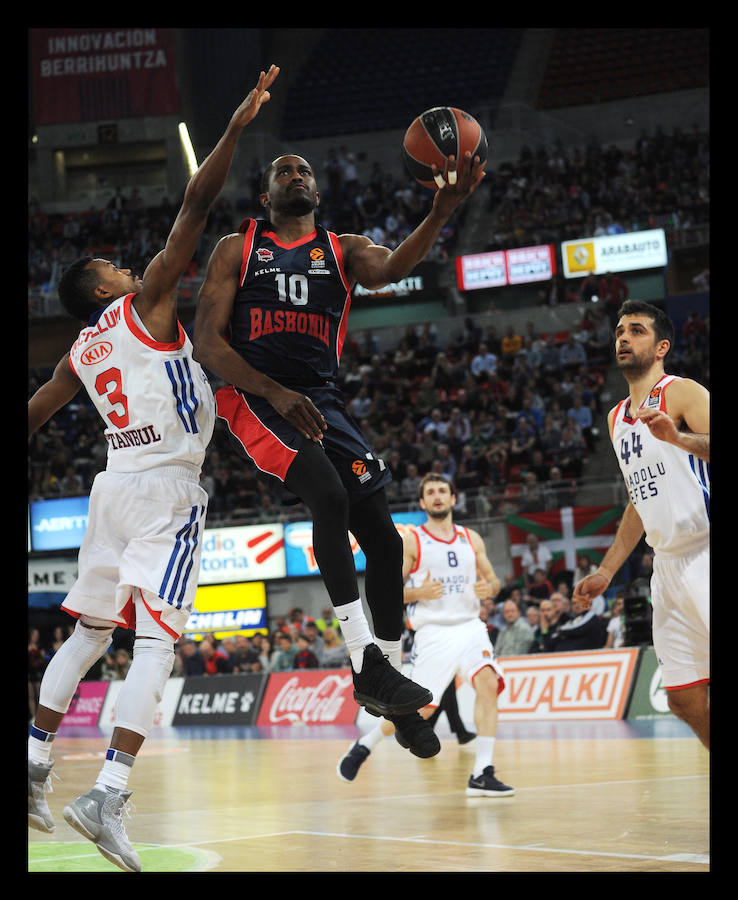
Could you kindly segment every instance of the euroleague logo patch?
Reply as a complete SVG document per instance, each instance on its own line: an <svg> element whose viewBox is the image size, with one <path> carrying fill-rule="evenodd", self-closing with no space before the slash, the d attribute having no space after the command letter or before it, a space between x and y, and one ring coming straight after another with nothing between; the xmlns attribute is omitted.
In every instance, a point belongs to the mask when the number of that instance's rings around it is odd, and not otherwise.
<svg viewBox="0 0 738 900"><path fill-rule="evenodd" d="M353 472L358 478L360 483L364 483L372 477L371 472L368 471L365 463L361 459L356 459L351 466Z"/></svg>
<svg viewBox="0 0 738 900"><path fill-rule="evenodd" d="M648 400L646 405L650 408L658 408L660 404L661 386L657 386L650 392Z"/></svg>
<svg viewBox="0 0 738 900"><path fill-rule="evenodd" d="M319 247L315 247L310 250L309 255L311 261L310 265L309 274L330 274L326 267L325 253L323 249Z"/></svg>

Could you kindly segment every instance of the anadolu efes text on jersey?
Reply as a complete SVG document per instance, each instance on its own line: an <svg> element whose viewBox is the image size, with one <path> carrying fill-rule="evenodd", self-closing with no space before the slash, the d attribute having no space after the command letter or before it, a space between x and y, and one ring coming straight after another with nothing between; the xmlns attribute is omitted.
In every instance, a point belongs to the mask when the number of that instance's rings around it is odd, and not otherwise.
<svg viewBox="0 0 738 900"><path fill-rule="evenodd" d="M430 581L440 581L444 587L441 598L419 601L406 606L407 616L411 627L416 630L426 624L452 625L480 617L480 603L474 588L477 578L476 554L468 530L462 526L454 525L454 538L448 542L434 536L423 526L413 529L416 545L416 564L409 574L407 584L411 587L420 587L430 575Z"/></svg>
<svg viewBox="0 0 738 900"><path fill-rule="evenodd" d="M617 404L613 418L612 441L630 499L643 524L647 543L662 556L677 556L708 544L710 532L710 465L689 453L652 435L648 427L641 420L631 416L630 401L626 399ZM642 407L665 410L665 393L676 376L666 374L654 385Z"/></svg>
<svg viewBox="0 0 738 900"><path fill-rule="evenodd" d="M97 318L81 331L69 354L70 365L83 384L106 426L105 435L108 445L107 470L131 473L163 466L180 466L199 474L213 430L215 413L214 398L206 376L200 365L193 359L191 343L180 323L178 340L170 343L157 342L146 330L133 305L134 294L127 294L103 308Z"/></svg>
<svg viewBox="0 0 738 900"><path fill-rule="evenodd" d="M314 386L336 378L346 331L350 302L350 286L344 270L342 253L337 236L318 224L315 230L298 241L288 244L282 243L266 220L252 220L246 225L239 287L235 296L230 326L230 344L252 366L280 383Z"/></svg>

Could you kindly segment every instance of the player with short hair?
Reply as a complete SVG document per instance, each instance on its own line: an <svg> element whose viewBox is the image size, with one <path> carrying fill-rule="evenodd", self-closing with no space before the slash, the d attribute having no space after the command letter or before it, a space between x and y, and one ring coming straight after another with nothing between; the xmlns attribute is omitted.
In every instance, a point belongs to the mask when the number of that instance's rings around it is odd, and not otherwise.
<svg viewBox="0 0 738 900"><path fill-rule="evenodd" d="M428 473L422 479L418 490L420 506L427 513L427 522L403 536L403 555L404 599L409 627L415 632L412 675L433 690L433 699L420 713L425 719L432 716L446 689L458 676L470 683L476 692L474 714L477 731L474 769L468 780L465 794L475 797L509 797L515 790L496 779L493 761L498 715L497 697L504 687L504 673L495 655L486 626L480 616L480 599L499 594L501 583L488 558L483 540L477 531L453 523L453 510L456 500L454 483L440 474ZM353 781L359 768L380 741L394 733L402 745L403 739L390 722L383 721L353 744L338 763L337 773L343 781Z"/></svg>
<svg viewBox="0 0 738 900"><path fill-rule="evenodd" d="M163 249L154 257L141 278L107 260L84 258L72 264L59 282L60 300L71 315L87 322L67 355L58 363L51 379L34 394L27 406L31 436L84 387L104 421L108 452L106 469L96 476L90 493L88 525L80 547L77 579L61 607L77 619L75 630L50 661L41 684L39 703L28 741L28 825L48 833L55 827L45 796L53 763L50 754L57 731L83 676L108 649L116 625L135 630L134 658L117 700L114 732L94 788L64 807L65 821L96 845L100 853L122 870L141 871L140 858L128 840L121 818L131 793L126 787L136 756L150 729L174 662L174 645L189 618L197 586L208 496L198 482L215 421L215 402L206 375L194 358L190 341L177 318L178 283L194 253L212 205L223 188L242 131L270 97L268 90L280 70L273 65L234 113L221 139L188 183L181 207Z"/></svg>
<svg viewBox="0 0 738 900"><path fill-rule="evenodd" d="M589 605L593 598L603 593L644 534L654 553L651 587L653 614L653 642L671 711L688 724L709 750L710 625L709 621L710 537L710 395L706 388L693 380L665 374L665 360L674 342L674 325L662 310L643 301L628 300L620 307L615 332L615 359L629 386L629 395L608 413L608 428L630 499L614 539L596 572L577 583L573 596Z"/></svg>
<svg viewBox="0 0 738 900"><path fill-rule="evenodd" d="M376 457L344 403L336 382L354 284L371 290L402 279L427 255L451 214L476 188L485 175L477 157L448 163L448 184L438 190L426 219L394 250L374 244L366 235L334 234L315 221L320 198L313 169L302 156L288 154L276 158L265 171L260 200L269 217L265 220L247 219L238 234L223 236L213 252L199 298L194 331L195 357L227 385L216 392L217 413L226 423L236 452L263 477L301 500L311 512L315 556L347 646L354 675L354 698L375 715L390 716L418 755L433 756L440 748L434 733L415 712L431 698L429 692L400 674L403 620L401 540L390 515L385 486L392 476L383 461ZM360 596L348 531L354 535L366 557L366 599L374 623L373 637Z"/></svg>

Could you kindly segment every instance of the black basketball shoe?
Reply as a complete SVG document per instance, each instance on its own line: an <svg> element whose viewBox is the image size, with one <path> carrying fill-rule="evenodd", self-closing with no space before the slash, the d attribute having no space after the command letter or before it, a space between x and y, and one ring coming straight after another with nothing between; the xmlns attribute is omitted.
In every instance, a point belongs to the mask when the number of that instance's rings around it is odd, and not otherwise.
<svg viewBox="0 0 738 900"><path fill-rule="evenodd" d="M354 698L358 704L365 707L371 715L388 717L414 712L432 701L432 693L404 676L392 665L376 644L369 644L364 650L362 669L357 673L352 667L354 686Z"/></svg>
<svg viewBox="0 0 738 900"><path fill-rule="evenodd" d="M388 717L395 727L395 736L397 741L401 746L420 758L427 758L435 756L441 749L440 742L430 723L424 719L416 711L405 715Z"/></svg>
<svg viewBox="0 0 738 900"><path fill-rule="evenodd" d="M495 771L494 767L490 765L485 768L480 776L476 777L474 775L470 776L466 791L466 796L471 797L477 796L488 797L507 797L515 795L515 789L499 781L495 776Z"/></svg>
<svg viewBox="0 0 738 900"><path fill-rule="evenodd" d="M337 774L343 781L352 782L355 778L359 769L363 763L369 756L371 751L366 747L357 742L355 742L340 760L337 766Z"/></svg>

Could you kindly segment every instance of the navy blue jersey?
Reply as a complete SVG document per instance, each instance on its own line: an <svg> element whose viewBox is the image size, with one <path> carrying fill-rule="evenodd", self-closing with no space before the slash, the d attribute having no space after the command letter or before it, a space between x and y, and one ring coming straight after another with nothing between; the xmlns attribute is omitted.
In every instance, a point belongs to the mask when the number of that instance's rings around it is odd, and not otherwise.
<svg viewBox="0 0 738 900"><path fill-rule="evenodd" d="M255 369L287 387L316 386L336 379L345 335L350 304L350 286L344 270L342 253L337 236L318 224L312 233L293 243L285 244L274 234L270 221L250 219L246 222L243 253L239 283L232 311L230 344Z"/></svg>

